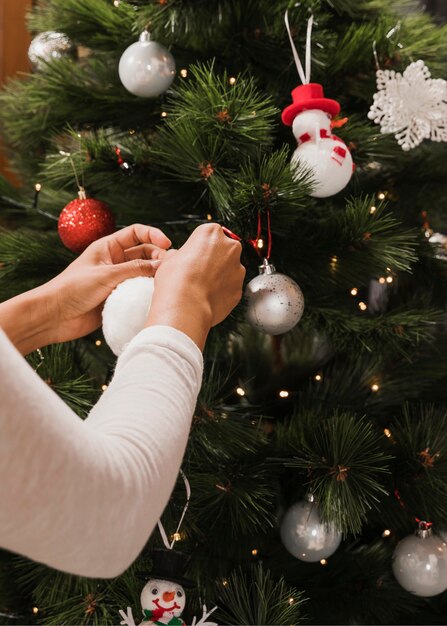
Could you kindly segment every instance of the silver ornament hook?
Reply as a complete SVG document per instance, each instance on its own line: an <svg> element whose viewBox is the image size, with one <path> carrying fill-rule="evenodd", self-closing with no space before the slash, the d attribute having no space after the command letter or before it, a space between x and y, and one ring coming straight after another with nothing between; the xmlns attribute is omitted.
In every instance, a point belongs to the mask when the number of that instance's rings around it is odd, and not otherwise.
<svg viewBox="0 0 447 626"><path fill-rule="evenodd" d="M182 477L185 485L186 493L186 502L181 515L180 520L177 526L176 530L174 534L174 538L170 544L164 527L161 521L162 520L158 520L158 526L163 542L165 546L168 550L173 549L175 542L184 518L188 508L191 494L191 489L190 484L184 472L180 469L180 474Z"/></svg>
<svg viewBox="0 0 447 626"><path fill-rule="evenodd" d="M261 275L270 275L276 273L276 269L274 265L270 263L268 259L264 257L262 265L258 266L260 276Z"/></svg>
<svg viewBox="0 0 447 626"><path fill-rule="evenodd" d="M142 31L139 37L139 41L142 42L149 42L151 39L149 31L146 29Z"/></svg>

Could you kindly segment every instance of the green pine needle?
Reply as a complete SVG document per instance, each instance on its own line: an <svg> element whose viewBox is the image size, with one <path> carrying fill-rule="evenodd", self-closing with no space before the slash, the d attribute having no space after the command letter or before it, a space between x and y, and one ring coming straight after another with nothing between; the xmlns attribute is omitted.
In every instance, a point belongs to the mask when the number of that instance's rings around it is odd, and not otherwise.
<svg viewBox="0 0 447 626"><path fill-rule="evenodd" d="M308 423L303 431L302 446L291 460L286 462L286 466L306 469L310 476L309 483L319 503L319 508L323 520L332 523L344 533L359 533L370 509L377 506L379 501L378 496L386 492L381 474L389 473L389 462L392 457L382 451L375 427L365 418L343 413L339 413L315 424Z"/></svg>

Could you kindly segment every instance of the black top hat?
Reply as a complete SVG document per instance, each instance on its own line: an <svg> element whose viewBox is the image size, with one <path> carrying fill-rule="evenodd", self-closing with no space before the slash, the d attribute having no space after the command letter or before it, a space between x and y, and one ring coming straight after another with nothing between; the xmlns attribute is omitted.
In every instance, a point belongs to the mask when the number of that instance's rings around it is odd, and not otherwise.
<svg viewBox="0 0 447 626"><path fill-rule="evenodd" d="M152 550L149 555L152 560L153 564L152 570L148 573L144 572L137 572L137 576L148 582L151 578L166 580L177 583L184 587L194 587L193 581L183 577L184 572L189 564L189 558L183 553L178 550L158 548Z"/></svg>

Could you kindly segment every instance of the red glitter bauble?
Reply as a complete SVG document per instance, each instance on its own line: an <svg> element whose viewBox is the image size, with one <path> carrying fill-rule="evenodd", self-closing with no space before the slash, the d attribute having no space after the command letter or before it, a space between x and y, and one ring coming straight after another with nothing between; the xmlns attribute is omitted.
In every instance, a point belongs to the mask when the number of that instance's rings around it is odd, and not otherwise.
<svg viewBox="0 0 447 626"><path fill-rule="evenodd" d="M90 243L106 235L113 233L116 229L115 218L106 203L92 198L86 198L84 193L80 192L80 197L67 204L61 212L58 223L58 229L59 235L63 243L67 248L76 253L79 253L86 249Z"/></svg>

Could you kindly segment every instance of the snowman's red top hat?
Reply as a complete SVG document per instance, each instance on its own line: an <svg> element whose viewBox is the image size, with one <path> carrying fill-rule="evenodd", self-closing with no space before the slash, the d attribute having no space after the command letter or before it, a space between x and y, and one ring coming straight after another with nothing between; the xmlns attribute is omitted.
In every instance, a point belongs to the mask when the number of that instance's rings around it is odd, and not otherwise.
<svg viewBox="0 0 447 626"><path fill-rule="evenodd" d="M297 114L305 110L314 109L318 109L326 112L333 117L338 114L340 110L340 106L338 102L331 99L325 98L322 85L317 83L310 83L300 85L291 91L293 103L284 109L282 113L282 120L285 125L292 126L294 120Z"/></svg>

